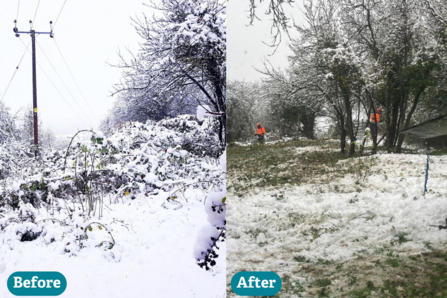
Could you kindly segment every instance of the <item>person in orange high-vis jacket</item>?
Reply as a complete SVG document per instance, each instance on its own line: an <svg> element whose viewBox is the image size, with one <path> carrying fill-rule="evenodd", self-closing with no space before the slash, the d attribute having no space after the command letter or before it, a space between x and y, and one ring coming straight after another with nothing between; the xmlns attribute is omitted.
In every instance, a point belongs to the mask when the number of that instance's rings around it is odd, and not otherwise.
<svg viewBox="0 0 447 298"><path fill-rule="evenodd" d="M380 121L380 117L382 110L381 108L378 108L376 113L373 113L370 118L370 122L371 135L373 136L377 136L378 129L377 125L378 125Z"/></svg>
<svg viewBox="0 0 447 298"><path fill-rule="evenodd" d="M379 107L377 110L377 113L372 114L370 118L370 121L373 123L377 123L375 122L379 123L380 121L380 115L382 111L381 107L380 109Z"/></svg>
<svg viewBox="0 0 447 298"><path fill-rule="evenodd" d="M257 130L255 136L257 136L259 141L263 141L264 140L264 136L266 132L264 127L262 127L260 123L257 123Z"/></svg>

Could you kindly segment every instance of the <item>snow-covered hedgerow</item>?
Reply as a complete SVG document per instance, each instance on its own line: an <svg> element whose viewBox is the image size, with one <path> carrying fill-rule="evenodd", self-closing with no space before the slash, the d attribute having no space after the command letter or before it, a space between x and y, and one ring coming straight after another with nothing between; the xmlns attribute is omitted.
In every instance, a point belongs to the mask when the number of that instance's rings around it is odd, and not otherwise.
<svg viewBox="0 0 447 298"><path fill-rule="evenodd" d="M0 103L0 144L4 143L8 139L11 134L13 126L14 126L14 122L9 112L9 108L5 106L5 105L1 100Z"/></svg>
<svg viewBox="0 0 447 298"><path fill-rule="evenodd" d="M209 224L202 227L196 240L194 251L194 255L198 262L199 266L209 271L210 267L216 264L216 259L220 256L217 252L219 248L218 243L223 242L226 237L226 201L225 190L218 192L212 192L207 199L206 205L207 219Z"/></svg>
<svg viewBox="0 0 447 298"><path fill-rule="evenodd" d="M208 270L216 264L216 260L219 256L217 252L219 248L217 243L225 241L226 237L226 180L225 178L222 191L215 191L210 193L205 204L205 209L207 213L207 220L209 224L203 226L197 237L194 248L194 255L197 260L200 267ZM226 172L226 150L220 157L220 165L222 172Z"/></svg>
<svg viewBox="0 0 447 298"><path fill-rule="evenodd" d="M9 108L0 100L0 180L4 179L14 174L21 168L21 164L24 156L32 156L29 146L25 146L23 142L17 141L20 133L15 124L14 118L10 115Z"/></svg>
<svg viewBox="0 0 447 298"><path fill-rule="evenodd" d="M113 224L120 224L131 230L130 224L120 219L118 209L133 204L151 203L148 214L162 213L168 219L171 213L204 218L199 220L201 227L205 222L208 228L202 233L199 228L193 233L199 238L198 243L208 243L213 239L213 246L204 246L204 253L198 251L197 245L189 247L191 263L208 261L209 250L214 252L221 248L225 235L225 174L220 165L222 150L219 146L215 119L207 116L201 124L189 115L157 122L137 123L128 123L107 138L100 132L82 131L77 134L91 134L86 142L75 136L67 149L43 153L39 160L29 157L22 158L29 163L21 170L20 174L2 181L0 188L0 243L7 243L12 251L23 243L39 239L38 245L54 246L54 251L71 256L78 256L94 249L102 249L107 260L120 261L123 248L122 235L114 233ZM217 263L209 261L208 269Z"/></svg>

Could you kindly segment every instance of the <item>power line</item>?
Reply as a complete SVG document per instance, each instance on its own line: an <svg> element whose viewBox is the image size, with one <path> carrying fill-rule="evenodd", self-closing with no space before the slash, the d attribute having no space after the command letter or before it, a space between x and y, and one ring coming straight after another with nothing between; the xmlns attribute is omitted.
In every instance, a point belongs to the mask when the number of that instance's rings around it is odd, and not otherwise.
<svg viewBox="0 0 447 298"><path fill-rule="evenodd" d="M18 0L18 4L17 13L16 20L18 21L19 10L20 4L20 0Z"/></svg>
<svg viewBox="0 0 447 298"><path fill-rule="evenodd" d="M89 105L84 95L75 78L64 57L57 43L55 38L53 38L53 39L60 54L63 59L65 64L67 67L76 85L84 100L88 108L92 114L95 120L97 121L96 117Z"/></svg>
<svg viewBox="0 0 447 298"><path fill-rule="evenodd" d="M24 56L26 53L31 42L31 40L26 47L26 48L16 68L11 78L11 80L10 80L6 89L2 96L1 100L0 101L2 101L6 94L13 79L14 78L17 71L18 70L21 63L24 57Z"/></svg>
<svg viewBox="0 0 447 298"><path fill-rule="evenodd" d="M48 57L43 49L37 41L37 43L38 45L44 55L49 62L53 69L54 70L61 81L63 85L64 85L68 92L71 96L86 118L87 118L90 123L94 125L94 124L86 114L82 108L79 104L76 99L70 91L69 89L57 71L51 61Z"/></svg>
<svg viewBox="0 0 447 298"><path fill-rule="evenodd" d="M38 2L38 3L35 13L33 20L33 22L32 26L34 26L34 22L37 14L40 2L40 0Z"/></svg>
<svg viewBox="0 0 447 298"><path fill-rule="evenodd" d="M41 70L47 78L51 83L56 90L65 102L70 108L73 112L83 124L87 126L83 120L79 116L71 106L62 94L49 77L38 62L37 63L37 64ZM19 38L24 46L25 46L25 44L21 38L21 37Z"/></svg>
<svg viewBox="0 0 447 298"><path fill-rule="evenodd" d="M53 31L55 27L59 18L59 16L60 16L63 9L67 1L68 0L65 0L63 5L59 13L53 28Z"/></svg>

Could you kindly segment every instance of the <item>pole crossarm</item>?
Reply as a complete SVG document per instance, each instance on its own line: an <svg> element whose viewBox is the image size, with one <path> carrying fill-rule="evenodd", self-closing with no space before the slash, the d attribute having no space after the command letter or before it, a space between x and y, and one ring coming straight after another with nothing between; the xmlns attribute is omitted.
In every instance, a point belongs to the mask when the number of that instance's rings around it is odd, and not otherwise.
<svg viewBox="0 0 447 298"><path fill-rule="evenodd" d="M51 34L51 35L53 34L51 30L51 32L40 32L34 31L35 34ZM33 30L28 32L24 31L17 31L16 33L30 34L33 33Z"/></svg>

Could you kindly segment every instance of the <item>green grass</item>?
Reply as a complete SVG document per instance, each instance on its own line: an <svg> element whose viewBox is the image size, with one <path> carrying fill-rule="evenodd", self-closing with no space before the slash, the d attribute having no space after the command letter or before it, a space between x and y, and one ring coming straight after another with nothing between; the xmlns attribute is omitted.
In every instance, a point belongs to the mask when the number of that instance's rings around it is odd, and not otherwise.
<svg viewBox="0 0 447 298"><path fill-rule="evenodd" d="M310 261L300 256L293 257L293 261L303 266L297 276L304 277L312 277L313 281L305 287L292 281L294 276L284 275L283 280L283 289L276 297L292 297L289 293L302 298L304 293L309 297L349 297L356 298L379 297L401 297L412 298L423 297L427 298L438 297L447 297L447 251L435 251L410 256L398 255L388 248L384 248L377 255L377 251L369 255L365 253L365 258L359 261L354 259L342 262L317 260Z"/></svg>
<svg viewBox="0 0 447 298"><path fill-rule="evenodd" d="M353 291L350 293L350 297L355 298L365 298L370 297L371 293L371 289L364 289L360 290L357 290Z"/></svg>
<svg viewBox="0 0 447 298"><path fill-rule="evenodd" d="M410 298L423 297L427 298L436 297L447 297L447 252L439 251L436 251L420 255L416 255L405 258L397 257L389 253L384 266L377 272L370 274L380 280L381 284L374 285L371 281L366 282L359 288L349 291L344 297L364 298L369 297L403 297Z"/></svg>
<svg viewBox="0 0 447 298"><path fill-rule="evenodd" d="M332 284L331 280L327 279L319 279L315 281L315 286L320 287L326 287Z"/></svg>
<svg viewBox="0 0 447 298"><path fill-rule="evenodd" d="M354 160L343 166L336 164L341 160L358 157L358 154L351 157L339 152L339 143L325 140L294 140L272 144L241 146L235 145L229 146L227 152L228 188L233 187L237 194L245 192L249 189L270 187L279 188L288 185L300 185L306 183L326 183L334 179L343 177L348 174L354 174L358 186L366 180L377 161L375 157ZM310 146L320 147L320 149L308 152L297 152L297 148L303 148ZM344 190L334 186L336 192Z"/></svg>
<svg viewBox="0 0 447 298"><path fill-rule="evenodd" d="M432 155L439 156L443 155L447 155L447 148L441 148L433 150L430 154Z"/></svg>
<svg viewBox="0 0 447 298"><path fill-rule="evenodd" d="M288 275L289 274L284 274L281 278L282 282L282 286L280 291L277 295L273 296L279 298L284 296L282 295L289 294L293 295L296 297L303 297L302 293L306 292L305 291L305 290L301 284L297 281L292 279L292 276Z"/></svg>
<svg viewBox="0 0 447 298"><path fill-rule="evenodd" d="M398 258L389 258L385 260L386 264L387 264L392 267L396 267L395 268L400 266L400 262Z"/></svg>
<svg viewBox="0 0 447 298"><path fill-rule="evenodd" d="M308 140L304 141L294 140L270 145L232 146L228 148L227 155L227 160L228 176L235 191L244 191L249 188L258 187L278 187L286 185L297 185L311 181L316 177L325 178L331 171L326 166L333 168L333 173L337 174L335 166L338 161L348 157L333 151L339 146L335 143L329 143L326 141L312 141ZM322 146L323 150L308 152L297 154L296 149L305 146ZM337 173L340 177L343 173Z"/></svg>
<svg viewBox="0 0 447 298"><path fill-rule="evenodd" d="M306 258L302 256L294 256L293 259L294 261L299 262L301 263L306 262Z"/></svg>
<svg viewBox="0 0 447 298"><path fill-rule="evenodd" d="M409 241L412 240L405 237L409 234L405 233L403 233L401 232L396 235L397 237L397 241L400 245L401 244Z"/></svg>

